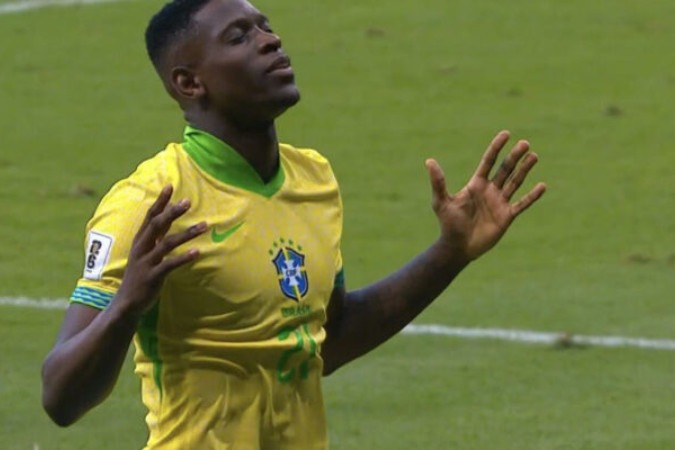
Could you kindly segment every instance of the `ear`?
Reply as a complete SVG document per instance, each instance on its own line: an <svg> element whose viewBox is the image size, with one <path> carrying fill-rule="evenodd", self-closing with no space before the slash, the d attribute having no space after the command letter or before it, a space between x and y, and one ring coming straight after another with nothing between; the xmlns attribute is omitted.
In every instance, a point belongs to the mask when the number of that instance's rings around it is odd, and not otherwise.
<svg viewBox="0 0 675 450"><path fill-rule="evenodd" d="M191 101L200 101L206 94L206 88L197 74L186 66L178 66L171 70L169 82L176 98Z"/></svg>

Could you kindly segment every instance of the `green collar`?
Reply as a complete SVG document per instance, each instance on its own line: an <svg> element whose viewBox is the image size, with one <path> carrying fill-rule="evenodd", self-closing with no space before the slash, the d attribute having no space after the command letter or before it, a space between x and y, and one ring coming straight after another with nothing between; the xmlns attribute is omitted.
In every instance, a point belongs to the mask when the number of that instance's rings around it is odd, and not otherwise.
<svg viewBox="0 0 675 450"><path fill-rule="evenodd" d="M209 133L199 130L188 125L185 129L184 134L183 148L200 168L218 180L222 182L269 198L279 191L285 180L285 175L280 163L277 172L268 183L264 182L250 164L235 150L227 144Z"/></svg>

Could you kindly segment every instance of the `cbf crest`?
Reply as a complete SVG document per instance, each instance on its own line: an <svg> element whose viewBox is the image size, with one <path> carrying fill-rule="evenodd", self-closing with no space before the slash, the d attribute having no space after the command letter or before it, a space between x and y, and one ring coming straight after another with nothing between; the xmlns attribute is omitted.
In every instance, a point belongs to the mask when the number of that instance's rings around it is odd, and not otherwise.
<svg viewBox="0 0 675 450"><path fill-rule="evenodd" d="M273 244L273 248L269 252L273 257L272 261L277 271L279 285L282 292L285 296L295 301L299 301L307 294L309 283L305 266L305 256L302 252L302 247L298 245L292 240L286 240L282 238Z"/></svg>

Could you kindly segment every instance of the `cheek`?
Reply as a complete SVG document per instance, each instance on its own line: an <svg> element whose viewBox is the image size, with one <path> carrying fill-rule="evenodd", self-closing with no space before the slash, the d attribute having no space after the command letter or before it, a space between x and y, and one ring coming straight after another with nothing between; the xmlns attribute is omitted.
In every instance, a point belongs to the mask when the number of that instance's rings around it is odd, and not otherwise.
<svg viewBox="0 0 675 450"><path fill-rule="evenodd" d="M250 69L249 67L240 65L228 65L222 67L219 71L219 75L215 81L218 85L217 89L228 98L249 99L264 90L264 81L261 75Z"/></svg>
<svg viewBox="0 0 675 450"><path fill-rule="evenodd" d="M251 79L252 75L249 68L251 64L248 61L248 53L238 48L225 48L214 46L202 62L201 67L204 82L209 92L219 96L234 94L241 90L246 91L252 86Z"/></svg>

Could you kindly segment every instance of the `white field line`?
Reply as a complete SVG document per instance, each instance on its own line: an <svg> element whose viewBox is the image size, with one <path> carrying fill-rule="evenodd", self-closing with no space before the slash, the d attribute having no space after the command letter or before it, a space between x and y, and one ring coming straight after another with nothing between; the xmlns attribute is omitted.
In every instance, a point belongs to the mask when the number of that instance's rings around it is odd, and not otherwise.
<svg viewBox="0 0 675 450"><path fill-rule="evenodd" d="M9 3L0 4L0 15L25 12L31 10L40 9L53 6L63 6L84 5L119 2L124 0L19 0Z"/></svg>
<svg viewBox="0 0 675 450"><path fill-rule="evenodd" d="M566 333L544 332L527 330L509 329L479 328L452 327L432 324L422 325L413 324L408 326L401 333L405 335L429 335L446 336L469 339L489 339L534 344L570 346L628 347L661 350L675 351L675 340L669 339L653 339L618 336L598 336L570 335ZM24 297L0 297L0 305L37 309L64 310L68 304L67 299L35 299Z"/></svg>
<svg viewBox="0 0 675 450"><path fill-rule="evenodd" d="M525 343L566 346L590 346L613 347L633 347L650 349L675 351L675 340L667 339L658 339L638 338L619 336L595 336L573 335L566 333L543 332L526 330L510 329L476 328L451 327L440 325L412 325L406 327L402 333L413 335L437 335L457 337L471 339L492 339Z"/></svg>
<svg viewBox="0 0 675 450"><path fill-rule="evenodd" d="M27 308L38 309L65 310L68 304L67 299L36 299L24 297L0 297L0 306L4 305Z"/></svg>

